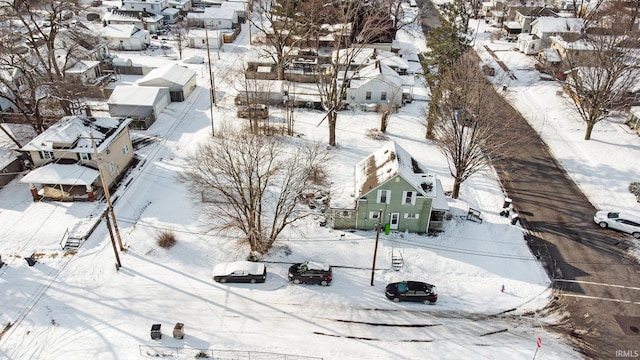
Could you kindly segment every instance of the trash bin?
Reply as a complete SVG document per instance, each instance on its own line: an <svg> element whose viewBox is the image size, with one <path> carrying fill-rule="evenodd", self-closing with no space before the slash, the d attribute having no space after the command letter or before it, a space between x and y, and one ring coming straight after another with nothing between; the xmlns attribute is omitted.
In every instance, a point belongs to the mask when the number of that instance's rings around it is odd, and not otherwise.
<svg viewBox="0 0 640 360"><path fill-rule="evenodd" d="M508 208L512 203L512 199L511 199L507 197L504 198L503 208Z"/></svg>
<svg viewBox="0 0 640 360"><path fill-rule="evenodd" d="M173 330L173 337L179 339L183 339L184 337L184 324L182 323L176 323Z"/></svg>
<svg viewBox="0 0 640 360"><path fill-rule="evenodd" d="M514 212L514 213L511 218L511 225L516 225L519 220L519 216L518 214Z"/></svg>
<svg viewBox="0 0 640 360"><path fill-rule="evenodd" d="M151 339L161 339L162 336L161 331L161 324L153 324L151 328Z"/></svg>

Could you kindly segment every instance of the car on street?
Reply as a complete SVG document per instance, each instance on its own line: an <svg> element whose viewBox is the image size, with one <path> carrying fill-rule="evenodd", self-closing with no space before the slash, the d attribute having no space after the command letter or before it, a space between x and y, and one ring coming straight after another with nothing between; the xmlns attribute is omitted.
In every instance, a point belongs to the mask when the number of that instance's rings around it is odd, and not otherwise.
<svg viewBox="0 0 640 360"><path fill-rule="evenodd" d="M636 239L640 239L640 217L620 212L610 211L598 211L594 216L594 222L602 228L610 228L630 234Z"/></svg>
<svg viewBox="0 0 640 360"><path fill-rule="evenodd" d="M388 299L396 302L403 301L422 302L426 304L433 304L437 301L438 295L436 286L427 283L416 281L402 281L388 284L385 289L385 294Z"/></svg>
<svg viewBox="0 0 640 360"><path fill-rule="evenodd" d="M262 283L266 281L267 270L265 264L249 261L238 261L234 262L218 263L213 270L213 280L222 283L232 282L239 283Z"/></svg>
<svg viewBox="0 0 640 360"><path fill-rule="evenodd" d="M306 261L307 262L293 264L289 269L288 276L289 281L295 284L299 284L303 283L308 284L318 284L324 286L326 286L330 284L332 280L332 267L328 265L319 263Z"/></svg>

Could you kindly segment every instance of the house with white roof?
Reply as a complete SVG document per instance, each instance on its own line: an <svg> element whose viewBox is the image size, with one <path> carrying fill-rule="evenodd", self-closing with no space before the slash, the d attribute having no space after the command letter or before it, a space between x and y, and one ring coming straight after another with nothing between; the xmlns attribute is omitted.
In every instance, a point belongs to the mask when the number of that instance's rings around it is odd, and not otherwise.
<svg viewBox="0 0 640 360"><path fill-rule="evenodd" d="M154 123L158 116L170 102L169 88L163 87L137 86L117 86L111 94L107 102L110 116L115 117L127 117L132 119L131 127L135 129L147 129Z"/></svg>
<svg viewBox="0 0 640 360"><path fill-rule="evenodd" d="M142 12L146 12L154 14L160 14L165 9L169 7L168 0L122 0L122 10Z"/></svg>
<svg viewBox="0 0 640 360"><path fill-rule="evenodd" d="M176 102L182 102L191 94L196 87L196 72L188 68L174 64L170 64L165 66L155 69L150 72L141 79L137 81L137 84L142 87L159 87L168 88L171 101Z"/></svg>
<svg viewBox="0 0 640 360"><path fill-rule="evenodd" d="M193 5L191 0L168 0L168 5L169 7L177 9L182 12L187 12L191 11Z"/></svg>
<svg viewBox="0 0 640 360"><path fill-rule="evenodd" d="M348 197L332 197L329 212L329 220L334 229L374 230L377 228L379 211L382 211L381 225L391 231L424 233L442 230L449 207L440 180L433 174L428 173L425 167L419 163L405 150L394 142L389 142L359 162L355 168L355 189L344 192L353 195Z"/></svg>
<svg viewBox="0 0 640 360"><path fill-rule="evenodd" d="M206 49L207 45L207 41L210 49L220 49L223 45L224 41L223 36L219 30L206 30L202 28L190 28L187 35L188 47L195 48Z"/></svg>
<svg viewBox="0 0 640 360"><path fill-rule="evenodd" d="M536 49L535 52L541 49L548 48L551 44L550 37L559 35L569 37L581 34L584 28L584 19L578 18L550 17L539 17L531 22L531 34L540 39L540 49Z"/></svg>
<svg viewBox="0 0 640 360"><path fill-rule="evenodd" d="M105 13L102 18L103 24L122 25L133 25L139 29L147 30L151 34L155 34L165 27L165 20L163 15L144 12L127 11L119 10Z"/></svg>
<svg viewBox="0 0 640 360"><path fill-rule="evenodd" d="M237 11L231 7L206 7L203 12L189 12L187 15L187 20L191 23L198 27L206 27L210 29L234 29L240 26L238 15Z"/></svg>
<svg viewBox="0 0 640 360"><path fill-rule="evenodd" d="M387 65L380 61L377 61L355 72L350 81L346 93L347 103L351 106L372 106L376 107L383 106L398 106L402 104L403 84L403 80L396 72Z"/></svg>
<svg viewBox="0 0 640 360"><path fill-rule="evenodd" d="M150 43L150 38L148 30L143 30L131 24L126 25L114 24L108 24L103 27L101 33L102 37L106 39L108 48L118 50L142 50L147 48Z"/></svg>
<svg viewBox="0 0 640 360"><path fill-rule="evenodd" d="M21 179L20 182L29 184L33 200L50 199L65 201L93 201L103 189L102 176L106 185L110 187L123 176L133 159L133 150L129 130L130 119L102 117L70 116L61 119L23 147L21 151L28 153L35 168Z"/></svg>

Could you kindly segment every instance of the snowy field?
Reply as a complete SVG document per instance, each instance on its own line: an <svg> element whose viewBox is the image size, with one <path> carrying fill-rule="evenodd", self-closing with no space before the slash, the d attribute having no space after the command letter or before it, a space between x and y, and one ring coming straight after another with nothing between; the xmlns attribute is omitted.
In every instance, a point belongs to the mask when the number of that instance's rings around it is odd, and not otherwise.
<svg viewBox="0 0 640 360"><path fill-rule="evenodd" d="M320 214L290 228L265 259L269 275L265 284L241 285L213 283L210 274L214 265L224 261L244 259L248 250L223 234L207 233L207 219L200 214L197 192L177 180L187 157L193 154L197 145L212 138L206 65L187 64L199 74L197 90L183 103L171 103L149 130L133 132L158 139L136 152L143 161L130 173L131 182L113 194L120 231L127 250L119 254L123 267L116 272L114 252L103 223L73 256L62 252L59 243L66 231L80 227L103 212L104 203L33 203L27 185L14 181L0 192L0 254L7 264L0 269L0 332L0 359L140 359L150 357L193 359L201 350L217 359L246 358L275 359L265 352L329 359L418 359L434 353L441 359L536 359L580 359L579 353L545 327L555 319L535 312L548 303L550 281L525 244L521 229L499 215L504 196L492 171L474 176L462 185L461 199L449 201L454 216L443 234L435 237L395 233L380 236L373 287L370 283L375 232L338 232L318 225ZM632 160L640 157L640 140L615 118L596 125L591 142L582 141L584 126L563 97L556 96L556 83L538 81L533 71L521 70L530 59L511 50L496 52L516 73L519 83L509 82L510 99L531 122L590 200L600 208L614 207L638 213L638 204L625 187L639 175ZM366 130L379 127L379 114L348 111L339 114L337 136L338 147L332 151L331 181L335 191L344 191L353 180L354 164L384 144L366 137ZM392 115L387 134L451 188L452 183L444 158L433 145L425 142L421 114L426 102L414 102ZM235 44L227 44L214 64L219 105L214 109L214 128L243 121L235 117L233 85L237 69L252 56L245 27ZM404 279L425 281L438 286L439 298L436 305L394 303L384 298L384 285ZM309 259L334 265L334 282L328 287L288 284L286 274L289 264ZM327 141L329 134L320 111L297 110L295 116L296 141ZM127 53L133 61L157 66L174 61L169 56ZM154 236L165 229L177 233L178 244L168 250L157 247ZM485 220L481 225L463 219L469 207L481 209ZM401 41L420 49L425 45L416 28ZM478 25L477 46L508 47L508 42L484 42L484 29ZM391 270L391 251L400 251L405 261L402 271ZM173 339L171 331L176 322L185 323L185 339ZM163 339L150 339L151 324L162 324ZM30 268L22 258L36 252L39 262ZM274 109L271 120L284 119L284 114ZM199 51L188 49L183 56L204 55ZM536 339L541 338L544 344L537 350ZM607 178L592 175L606 171ZM620 157L604 156L616 152Z"/></svg>

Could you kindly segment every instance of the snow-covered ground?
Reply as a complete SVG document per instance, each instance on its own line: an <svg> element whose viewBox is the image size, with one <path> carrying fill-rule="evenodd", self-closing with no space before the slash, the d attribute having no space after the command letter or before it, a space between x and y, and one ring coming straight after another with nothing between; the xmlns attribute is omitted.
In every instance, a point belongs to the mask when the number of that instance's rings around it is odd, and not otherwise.
<svg viewBox="0 0 640 360"><path fill-rule="evenodd" d="M212 282L211 268L222 261L244 259L248 250L223 234L207 233L207 219L199 212L198 195L177 179L186 157L192 155L197 145L211 138L207 66L187 64L199 74L198 87L185 103L171 103L149 130L134 133L154 136L159 139L136 152L145 161L130 173L133 182L114 193L117 220L127 251L120 253L123 268L116 272L114 254L105 225L101 224L75 255L64 254L59 245L64 233L101 214L105 203L33 203L27 186L16 180L0 191L0 254L7 264L0 269L0 359L137 359L155 355L191 360L200 350L221 359L244 358L271 358L262 351L328 359L414 359L437 353L437 358L530 359L568 359L581 357L567 342L545 328L554 318L534 314L546 304L550 295L549 279L527 248L520 228L499 215L504 196L493 173L474 176L463 184L460 200L449 200L454 215L443 234L435 237L395 233L380 236L373 287L370 283L375 232L342 232L318 226L319 215L289 228L266 259L268 275L266 283L253 285L224 285ZM638 213L638 205L625 187L639 175L632 160L640 157L640 139L615 119L597 124L591 142L581 141L584 126L564 98L556 95L556 83L538 81L533 70L520 70L530 65L530 58L511 50L495 52L515 73L518 80L508 83L510 98L529 120L591 201L599 207L615 207ZM352 181L354 165L383 144L365 136L366 130L379 127L379 114L348 111L339 114L337 135L338 147L332 151L331 180L336 189ZM413 102L392 116L387 134L439 177L448 189L452 183L443 157L432 144L425 142L421 115L425 102ZM219 106L214 108L214 128L237 121L232 99L235 72L251 54L246 27L234 44L226 44L219 60L213 58ZM389 302L383 294L385 284L403 279L423 280L438 285L439 299L435 306ZM286 273L289 264L309 259L334 265L334 282L328 287L287 284ZM329 134L321 112L296 110L294 126L302 141L326 141ZM172 249L161 249L154 238L162 230L173 230L179 240ZM135 62L159 65L173 61L164 55L125 54ZM513 47L509 42L488 42L481 22L476 43L500 50ZM425 42L417 28L400 40L422 50ZM463 220L469 206L483 211L483 224ZM400 251L405 261L402 271L391 270L391 251ZM172 328L177 321L185 324L185 339L172 339ZM151 324L162 323L163 339L150 339ZM22 258L36 251L39 263L30 268ZM183 56L204 55L198 50L188 49ZM275 122L285 116L275 109L271 117ZM542 348L536 348L536 338L542 338Z"/></svg>

